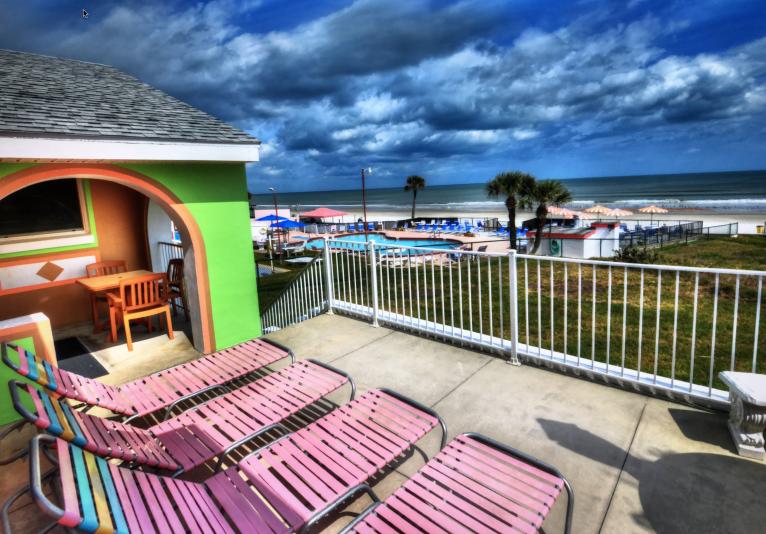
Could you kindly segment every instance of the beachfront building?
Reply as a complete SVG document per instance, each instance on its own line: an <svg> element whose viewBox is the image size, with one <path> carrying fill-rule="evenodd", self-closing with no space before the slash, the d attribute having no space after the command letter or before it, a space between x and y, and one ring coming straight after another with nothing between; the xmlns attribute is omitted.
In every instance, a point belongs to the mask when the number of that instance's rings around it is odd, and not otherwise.
<svg viewBox="0 0 766 534"><path fill-rule="evenodd" d="M620 248L620 238L621 228L619 222L594 222L587 226L571 227L555 227L544 230L538 254L549 256L584 259L593 258L606 258L613 257ZM531 231L527 234L530 244L534 238L535 231Z"/></svg>
<svg viewBox="0 0 766 534"><path fill-rule="evenodd" d="M10 51L0 51L0 254L0 321L41 311L49 318L54 332L93 319L89 293L78 281L86 277L86 265L120 260L128 271L166 272L170 258L183 259L183 279L188 307L188 336L197 350L205 353L261 335L248 206L244 163L259 160L259 142L255 138L110 66ZM0 389L0 424L14 412L7 405L7 388ZM9 377L2 369L0 379L4 385Z"/></svg>

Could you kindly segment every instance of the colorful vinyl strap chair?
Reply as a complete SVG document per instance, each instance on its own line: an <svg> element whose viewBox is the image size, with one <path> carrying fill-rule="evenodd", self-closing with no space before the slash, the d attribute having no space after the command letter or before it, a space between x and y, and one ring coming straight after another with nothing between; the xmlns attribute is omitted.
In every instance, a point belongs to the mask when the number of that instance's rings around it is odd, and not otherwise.
<svg viewBox="0 0 766 534"><path fill-rule="evenodd" d="M109 463L71 443L45 435L35 436L30 449L31 492L41 508L61 525L87 532L240 532L279 533L296 531L311 523L312 517L322 517L327 507L350 497L369 478L411 449L414 443L439 424L446 429L434 411L389 390L372 390L313 423L254 452L237 464L214 475L203 483L191 482L130 469ZM46 444L55 444L57 469L45 475L41 472L40 453ZM61 502L57 504L49 499L43 487L44 479L55 476L61 491ZM3 524L8 525L8 504L4 509Z"/></svg>
<svg viewBox="0 0 766 534"><path fill-rule="evenodd" d="M176 404L204 392L219 389L227 383L247 375L289 356L294 363L294 356L290 350L271 341L255 339L170 368L119 386L113 386L63 370L37 357L20 346L8 343L2 343L2 361L19 374L61 396L91 406L98 406L130 418L143 416L165 408L167 413ZM11 360L10 351L18 353L18 364Z"/></svg>
<svg viewBox="0 0 766 534"><path fill-rule="evenodd" d="M568 494L564 531L570 533L574 501L574 495L568 482L556 469L523 453L479 434L471 433L458 436L402 486L383 502L375 502L343 530L343 534L349 533L448 532L517 532L533 534L540 531L543 522L564 488Z"/></svg>
<svg viewBox="0 0 766 534"><path fill-rule="evenodd" d="M68 402L57 399L32 385L16 381L10 382L11 397L15 408L25 419L46 432L102 457L118 459L137 465L180 473L197 467L217 457L219 466L233 450L278 427L286 431L281 422L350 381L353 396L355 388L348 374L320 362L306 360L291 365L219 397L214 398L177 416L145 429L70 409ZM31 401L24 404L22 398L27 398Z"/></svg>

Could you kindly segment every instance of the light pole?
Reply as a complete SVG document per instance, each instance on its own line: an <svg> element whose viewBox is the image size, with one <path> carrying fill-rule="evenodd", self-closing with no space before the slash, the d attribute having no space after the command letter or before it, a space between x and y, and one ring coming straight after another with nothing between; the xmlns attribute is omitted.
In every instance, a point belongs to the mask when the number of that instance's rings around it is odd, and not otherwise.
<svg viewBox="0 0 766 534"><path fill-rule="evenodd" d="M371 167L367 169L363 168L361 169L362 191L363 216L364 222L364 229L365 241L368 241L368 232L367 215L366 204L365 171L367 171L367 174L372 174L372 169Z"/></svg>
<svg viewBox="0 0 766 534"><path fill-rule="evenodd" d="M275 213L275 218L274 225L278 224L279 220L278 209L277 193L274 187L270 187L269 189L272 193L274 205ZM282 256L281 233L277 233L277 239L279 250L279 257L281 260ZM279 226L275 226L274 234Z"/></svg>

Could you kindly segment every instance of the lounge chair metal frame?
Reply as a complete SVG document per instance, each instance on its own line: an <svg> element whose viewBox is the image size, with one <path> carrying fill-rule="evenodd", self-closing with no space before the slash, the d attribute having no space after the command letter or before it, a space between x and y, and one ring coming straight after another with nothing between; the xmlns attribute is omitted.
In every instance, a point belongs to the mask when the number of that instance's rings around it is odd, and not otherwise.
<svg viewBox="0 0 766 534"><path fill-rule="evenodd" d="M568 480L554 467L534 457L479 433L469 432L461 435L494 449L511 457L522 461L561 480L567 495L567 508L565 517L564 532L570 534L574 505L574 493ZM366 492L374 502L360 513L354 520L341 530L339 534L347 534L353 531L354 527L365 521L379 506L385 504L386 500L381 501L369 487L363 484L348 491L348 497ZM344 503L339 500L323 510L321 515L314 520L314 525L341 507ZM423 469L433 462L433 457Z"/></svg>
<svg viewBox="0 0 766 534"><path fill-rule="evenodd" d="M290 349L281 344L265 338L259 338L202 357L173 367L168 368L120 386L109 386L93 379L89 379L57 368L15 344L5 343L0 344L1 359L10 369L53 392L84 404L102 407L124 417L124 422L163 410L168 414L174 406L204 393L220 389L226 390L226 384L255 372L288 356L295 363L295 355ZM198 368L205 365L210 366L216 358L232 360L234 355L225 353L240 353L246 345L257 341L265 343L286 353L278 358L274 354L273 359L268 358L244 371L229 372L229 377L223 373L215 376ZM177 380L176 373L185 372L195 377L199 382L217 382L198 389L186 388L189 392L183 394L176 386L166 383L164 376L170 376ZM127 404L122 396L136 393L142 386L146 389L149 399L153 394L152 403L145 400L140 410L137 404ZM63 372L73 381L75 392L62 391L59 383L51 378ZM9 346L14 348L21 356L22 352L31 356L31 361L22 361L18 366L11 361L8 352ZM165 401L145 383L150 380L163 381L159 390L168 397ZM80 391L86 385L93 398L87 399ZM118 396L112 399L96 398L102 394L107 397L113 392ZM104 391L93 395L93 388ZM234 367L229 363L229 371ZM25 374L24 367L29 370Z"/></svg>
<svg viewBox="0 0 766 534"><path fill-rule="evenodd" d="M30 492L43 511L56 518L58 524L77 526L89 531L101 526L103 518L112 528L126 530L143 516L148 527L160 520L183 528L181 521L196 531L217 522L222 530L253 530L253 525L280 524L280 530L304 529L311 510L324 508L326 503L337 500L334 494L341 492L340 499L347 495L346 483L356 488L376 473L392 464L440 423L443 430L447 428L441 419L432 417L433 410L421 413L418 403L401 395L371 389L359 399L334 411L306 427L252 452L234 466L218 473L203 483L188 482L118 467L54 436L37 435L30 446ZM288 491L298 490L290 483L260 478L266 474L263 460L279 470L274 462L292 462L290 468L300 469L303 461L332 470L339 477L328 494L315 499L311 505L272 499L273 492L285 496L272 483ZM65 467L58 456L52 459L61 473L64 509L49 499L43 488L44 476L41 471L40 456L45 444L53 444L68 458ZM295 450L296 443L312 443L316 435L326 435L328 443L317 449L318 444ZM387 447L387 455L371 455L371 436L376 436L373 442ZM324 434L338 423L350 434ZM141 501L140 493L157 492L152 504ZM353 471L335 471L336 462L352 467ZM3 523L8 524L9 501L3 509ZM362 440L353 439L354 432L364 432ZM252 488L241 477L244 473ZM265 508L262 499L270 504ZM291 444L280 443L291 439Z"/></svg>
<svg viewBox="0 0 766 534"><path fill-rule="evenodd" d="M287 418L326 395L340 389L346 382L351 386L350 400L354 399L357 387L349 374L328 364L309 359L305 360L343 379L328 383L329 378L311 374L311 367L301 362L261 378L267 381L285 371L296 372L280 380L302 380L313 375L313 382L325 381L325 387L330 387L304 406L294 403L298 408L281 419L257 428L224 446L221 450L193 441L192 448L198 447L203 451L179 456L177 441L166 434L157 435L157 429L162 423L148 428L146 436L122 434L125 430L112 428L113 441L103 439L104 434L110 432L109 427L98 420L105 418L93 417L89 422L75 416L69 407L43 391L35 390L34 386L15 380L9 382L10 392L14 408L26 421L49 433L82 447L91 447L90 451L99 456L119 459L137 466L145 466L166 470L176 468L171 476L176 477L190 468L195 468L218 457L214 470L218 471L232 452L271 431L279 429L286 433L291 432L281 423ZM33 400L38 414L31 413L19 398L19 391L25 389L29 395L39 395L39 400ZM194 406L185 417L196 413L208 403L224 401L220 396ZM259 385L257 380L232 391L246 395L253 391L249 387ZM298 392L305 397L309 397L305 389L296 386L289 395L294 395ZM263 385L265 390L287 393L288 389ZM126 443L133 446L131 458L127 458L124 451ZM171 433L183 432L184 425L179 423L179 427L170 427ZM238 416L241 425L247 428L241 412ZM232 403L225 405L233 410L228 414L237 413ZM100 447L111 451L107 453L94 451ZM265 392L261 390L256 394L261 398ZM192 461L182 461L187 455ZM266 418L261 415L255 421ZM224 445L218 440L217 446ZM148 438L144 443L140 438ZM256 426L250 421L251 427Z"/></svg>

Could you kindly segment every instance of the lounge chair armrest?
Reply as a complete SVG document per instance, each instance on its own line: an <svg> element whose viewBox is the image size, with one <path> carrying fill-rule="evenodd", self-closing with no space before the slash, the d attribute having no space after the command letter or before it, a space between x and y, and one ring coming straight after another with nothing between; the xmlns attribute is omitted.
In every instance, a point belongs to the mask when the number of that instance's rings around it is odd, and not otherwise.
<svg viewBox="0 0 766 534"><path fill-rule="evenodd" d="M29 422L35 424L38 419L36 415L31 413L23 404L19 396L19 391L21 387L27 387L26 383L13 379L8 382L12 403L17 412Z"/></svg>
<svg viewBox="0 0 766 534"><path fill-rule="evenodd" d="M365 484L360 484L351 488L342 495L337 498L333 503L318 511L306 522L299 532L304 533L309 532L311 528L331 513L346 505L348 500L357 495L363 493L367 493L374 502L374 505L380 504L380 500L369 485ZM369 513L366 509L364 513Z"/></svg>
<svg viewBox="0 0 766 534"><path fill-rule="evenodd" d="M309 357L308 361L316 365L326 369L347 379L351 387L351 391L350 400L354 400L356 392L356 385L352 377L348 373L326 363L317 360Z"/></svg>
<svg viewBox="0 0 766 534"><path fill-rule="evenodd" d="M33 497L41 508L47 513L58 520L65 515L65 511L48 499L42 487L43 480L53 472L48 472L44 477L41 473L40 458L40 444L55 443L57 438L44 434L39 434L32 439L30 445L30 490Z"/></svg>
<svg viewBox="0 0 766 534"><path fill-rule="evenodd" d="M195 392L183 396L174 401L166 408L162 418L162 421L166 420L174 408L181 403L197 396L216 389L222 389L227 392L231 391L228 387L222 384L215 385L212 385ZM129 418L124 421L126 423L138 416L137 415Z"/></svg>
<svg viewBox="0 0 766 534"><path fill-rule="evenodd" d="M378 502L374 502L364 510L355 518L338 533L340 534L348 534L354 527L360 523L376 509L384 503L379 501Z"/></svg>
<svg viewBox="0 0 766 534"><path fill-rule="evenodd" d="M288 347L274 340L267 338L260 338L261 340L278 348L287 352L291 360L291 363L295 363L296 359L294 352Z"/></svg>
<svg viewBox="0 0 766 534"><path fill-rule="evenodd" d="M415 408L436 418L441 426L443 433L440 446L440 450L445 447L447 438L447 428L446 424L439 414L434 410L413 399L387 388L379 388L379 390L401 401L414 407Z"/></svg>
<svg viewBox="0 0 766 534"><path fill-rule="evenodd" d="M290 430L281 423L274 423L260 429L229 445L223 452L218 455L218 460L215 466L214 472L220 471L224 460L233 450L245 444L270 431L278 429L282 431L286 434L290 434Z"/></svg>
<svg viewBox="0 0 766 534"><path fill-rule="evenodd" d="M515 457L536 467L562 480L568 497L565 525L565 533L571 532L571 526L574 503L574 495L570 483L558 469L538 459L519 450L499 442L482 434L473 432L463 434L463 435L511 456Z"/></svg>
<svg viewBox="0 0 766 534"><path fill-rule="evenodd" d="M18 346L10 343L4 342L0 344L0 351L2 360L8 367L19 373L20 367L13 363L10 359L8 351L8 347L12 347L18 351Z"/></svg>

